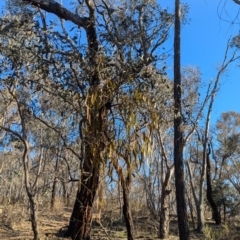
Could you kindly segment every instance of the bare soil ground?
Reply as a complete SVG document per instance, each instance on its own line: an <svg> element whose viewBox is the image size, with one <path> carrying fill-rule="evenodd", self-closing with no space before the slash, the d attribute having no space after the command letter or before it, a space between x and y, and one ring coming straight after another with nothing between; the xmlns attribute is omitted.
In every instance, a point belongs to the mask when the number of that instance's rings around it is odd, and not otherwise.
<svg viewBox="0 0 240 240"><path fill-rule="evenodd" d="M26 240L33 239L33 235L31 229L31 223L28 214L19 208L13 206L8 208L5 207L0 215L0 240ZM41 236L41 240L65 240L69 238L63 238L71 213L71 208L62 207L52 212L49 210L43 210L38 213L39 223L39 229ZM115 221L111 221L106 219L101 221L101 223L93 221L92 236L92 240L127 240L126 229L123 222L117 219ZM135 220L136 235L136 239L149 240L158 239L157 234L158 222L146 217L142 217ZM175 240L179 239L177 236L177 222L172 220L170 227L170 236L169 240ZM196 240L201 240L206 239L203 234L199 234L192 230L191 233L191 239ZM240 231L239 233L239 238L233 238L236 239L240 239ZM223 238L227 240L231 238Z"/></svg>

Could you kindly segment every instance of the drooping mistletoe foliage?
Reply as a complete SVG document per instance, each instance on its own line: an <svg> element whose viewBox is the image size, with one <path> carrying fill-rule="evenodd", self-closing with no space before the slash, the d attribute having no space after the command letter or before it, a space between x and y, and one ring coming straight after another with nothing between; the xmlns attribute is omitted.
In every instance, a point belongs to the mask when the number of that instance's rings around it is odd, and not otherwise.
<svg viewBox="0 0 240 240"><path fill-rule="evenodd" d="M18 6L14 8L9 4L10 14L5 15L1 20L2 89L9 89L14 88L13 97L24 96L20 104L29 114L59 135L64 147L80 159L80 181L77 198L70 223L69 233L73 237L88 239L90 230L92 204L98 185L100 169L108 160L113 161L113 165L118 166L120 157L128 166L128 173L132 168L132 163L134 158L134 165L138 165L139 153L145 155L150 148L149 140L146 129L152 130L156 125L158 110L167 101L169 93L164 75L162 62L167 56L159 51L159 47L165 42L173 22L173 15L162 9L153 1L120 2L104 1L90 2L92 1L77 1L72 12L58 2L52 1L24 0L20 2L8 1ZM76 142L80 143L78 149L71 146ZM147 146L140 148L142 142Z"/></svg>

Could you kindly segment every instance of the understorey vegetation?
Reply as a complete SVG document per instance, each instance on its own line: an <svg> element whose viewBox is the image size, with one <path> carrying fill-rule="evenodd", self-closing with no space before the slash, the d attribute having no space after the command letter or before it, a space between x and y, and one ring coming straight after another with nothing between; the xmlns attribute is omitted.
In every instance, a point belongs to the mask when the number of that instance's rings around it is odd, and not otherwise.
<svg viewBox="0 0 240 240"><path fill-rule="evenodd" d="M188 22L189 7L177 0L166 9L162 7L160 2L152 0L119 1L101 0L77 0L73 2L52 0L5 0L5 6L0 19L0 203L0 215L12 211L12 221L15 217L13 208L24 209L29 218L34 240L42 239L43 212L59 215L59 204L72 213L68 215L68 224L60 236L76 240L97 239L93 232L95 225L101 228L106 238L117 239L116 235L112 236L110 230L115 224L126 227L125 239L132 240L137 239L145 223L151 226L147 230L160 239L169 239L170 235L178 235L181 240L187 240L195 230L203 238L212 239L229 236L229 222L239 223L237 218L240 208L240 113L230 110L221 114L215 124L210 121L216 95L221 86L222 76L231 64L239 60L239 35L229 39L223 52L223 59L211 81L204 81L199 67L181 67L181 26ZM173 72L169 74L171 59ZM236 224L232 237L238 229Z"/></svg>

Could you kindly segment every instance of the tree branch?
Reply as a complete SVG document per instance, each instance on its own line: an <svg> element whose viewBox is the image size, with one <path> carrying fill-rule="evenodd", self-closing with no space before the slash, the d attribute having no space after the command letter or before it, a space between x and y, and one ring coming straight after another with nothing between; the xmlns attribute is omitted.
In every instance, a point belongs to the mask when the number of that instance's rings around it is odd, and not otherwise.
<svg viewBox="0 0 240 240"><path fill-rule="evenodd" d="M233 0L235 3L240 5L240 0Z"/></svg>
<svg viewBox="0 0 240 240"><path fill-rule="evenodd" d="M30 4L34 6L42 9L46 11L54 14L60 18L66 20L68 20L74 23L80 27L82 27L86 29L89 23L89 18L84 17L80 17L76 14L73 13L67 9L57 2L53 0L21 0L25 3Z"/></svg>

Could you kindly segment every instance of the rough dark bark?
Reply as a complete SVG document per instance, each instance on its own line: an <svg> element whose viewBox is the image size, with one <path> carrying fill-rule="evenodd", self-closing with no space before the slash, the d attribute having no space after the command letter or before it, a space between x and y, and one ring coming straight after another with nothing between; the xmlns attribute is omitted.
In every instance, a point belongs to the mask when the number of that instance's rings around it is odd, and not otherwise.
<svg viewBox="0 0 240 240"><path fill-rule="evenodd" d="M227 207L225 203L225 201L223 201L223 207L224 221L223 219L224 223L226 223L227 215Z"/></svg>
<svg viewBox="0 0 240 240"><path fill-rule="evenodd" d="M184 145L183 138L182 128L181 105L181 81L180 58L180 0L175 0L175 23L174 46L174 108L175 106L174 112L175 116L174 121L174 154L175 176L176 198L177 204L178 226L179 230L179 234L180 240L189 240L189 230L185 197L184 171L183 154L183 143Z"/></svg>
<svg viewBox="0 0 240 240"><path fill-rule="evenodd" d="M127 176L125 179L123 175L122 168L115 162L113 162L114 168L116 169L121 185L123 192L123 205L122 210L125 221L127 232L128 240L134 240L135 238L135 234L133 221L131 212L131 208L129 198L130 189L131 179L131 173L130 164L127 163L128 166L127 171Z"/></svg>
<svg viewBox="0 0 240 240"><path fill-rule="evenodd" d="M56 177L54 177L53 186L52 184L51 199L50 206L51 210L53 210L55 205L56 197L56 193L57 181Z"/></svg>
<svg viewBox="0 0 240 240"><path fill-rule="evenodd" d="M37 204L35 200L33 195L31 193L27 192L28 197L30 205L30 215L32 228L34 235L34 240L40 240L38 227L37 210Z"/></svg>
<svg viewBox="0 0 240 240"><path fill-rule="evenodd" d="M75 202L66 236L70 236L72 239L79 240L88 240L92 239L90 234L91 232L92 218L92 208L94 199L99 183L100 165L98 164L93 165L86 162L84 167L84 171L88 171L82 174L81 179L81 184L80 188L77 193ZM93 176L88 176L90 172Z"/></svg>
<svg viewBox="0 0 240 240"><path fill-rule="evenodd" d="M213 214L213 218L214 218L216 224L219 225L221 224L221 215L219 210L213 198L212 188L211 179L211 173L210 156L209 158L210 152L210 146L208 151L206 161L207 159L207 169L206 173L207 187L207 199L212 209Z"/></svg>

